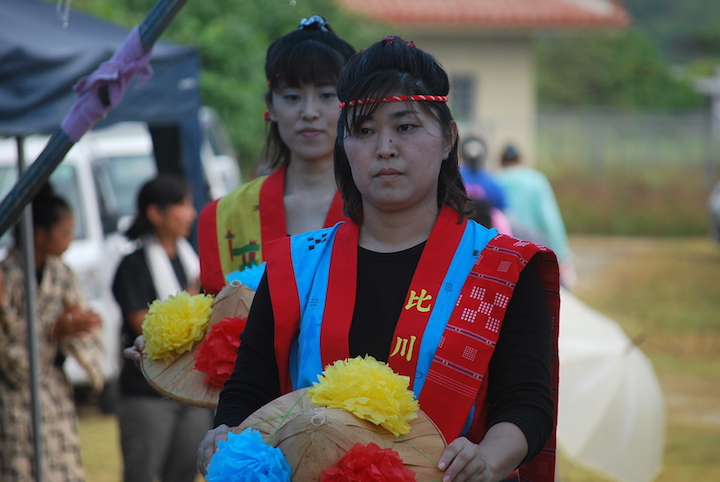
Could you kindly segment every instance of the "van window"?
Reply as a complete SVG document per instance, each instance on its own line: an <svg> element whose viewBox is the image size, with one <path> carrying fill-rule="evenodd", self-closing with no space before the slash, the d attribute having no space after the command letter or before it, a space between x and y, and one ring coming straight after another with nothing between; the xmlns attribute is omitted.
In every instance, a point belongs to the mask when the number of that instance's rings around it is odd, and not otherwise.
<svg viewBox="0 0 720 482"><path fill-rule="evenodd" d="M0 166L0 198L4 199L6 195L14 185L16 178L16 168L8 166ZM7 248L13 245L12 234L11 235L12 229L8 229L4 235L0 239L0 250Z"/></svg>
<svg viewBox="0 0 720 482"><path fill-rule="evenodd" d="M76 239L83 239L88 236L87 229L87 221L85 218L85 212L82 208L84 200L81 196L76 168L71 165L61 164L55 170L49 178L55 192L66 200L70 204L75 220L74 234Z"/></svg>
<svg viewBox="0 0 720 482"><path fill-rule="evenodd" d="M147 155L140 155L136 156L119 156L102 159L95 161L94 169L98 177L98 171L103 171L104 185L110 188L112 193L103 193L113 200L116 214L121 217L134 215L136 206L137 195L143 184L157 175L157 169L154 157Z"/></svg>
<svg viewBox="0 0 720 482"><path fill-rule="evenodd" d="M54 190L58 194L70 204L75 220L74 234L76 239L83 239L87 237L86 221L84 212L81 208L81 196L79 191L77 173L74 166L65 164L60 164L51 175L50 180ZM7 193L11 190L17 179L17 169L13 166L0 166L0 197L4 198ZM0 240L0 248L9 247L12 243L12 238L10 234L12 230L8 230Z"/></svg>

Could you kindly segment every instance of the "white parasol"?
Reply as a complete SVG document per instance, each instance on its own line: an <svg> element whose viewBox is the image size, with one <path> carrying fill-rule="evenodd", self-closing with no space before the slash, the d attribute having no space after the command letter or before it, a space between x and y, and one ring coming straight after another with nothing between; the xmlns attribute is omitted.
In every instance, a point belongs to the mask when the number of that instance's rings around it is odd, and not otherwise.
<svg viewBox="0 0 720 482"><path fill-rule="evenodd" d="M571 460L599 471L619 481L644 482L653 480L661 468L665 434L665 407L663 394L651 363L643 353L627 336L616 322L586 305L567 290L562 290L561 298L559 354L560 358L560 379L558 429L557 437L560 448Z"/></svg>

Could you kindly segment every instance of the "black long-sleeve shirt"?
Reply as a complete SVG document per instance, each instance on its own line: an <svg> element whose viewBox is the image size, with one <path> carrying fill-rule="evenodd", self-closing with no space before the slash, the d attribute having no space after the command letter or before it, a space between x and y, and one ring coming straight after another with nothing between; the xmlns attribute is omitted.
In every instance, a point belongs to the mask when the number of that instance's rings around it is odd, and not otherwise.
<svg viewBox="0 0 720 482"><path fill-rule="evenodd" d="M518 426L526 437L529 449L526 461L538 454L553 430L553 402L550 395L551 324L548 305L536 270L532 261L522 272L508 306L498 342L489 366L487 427L506 420ZM424 243L410 249L394 253L378 253L359 248L356 303L350 333L350 357L369 354L379 360L387 362L394 331L411 281L424 247ZM234 372L221 393L215 424L237 425L258 408L281 395L278 370L274 350L274 317L266 273L260 283L248 317Z"/></svg>
<svg viewBox="0 0 720 482"><path fill-rule="evenodd" d="M148 305L158 298L144 249L142 248L124 257L117 269L112 288L113 294L121 309L123 316L123 322L121 334L121 348L132 345L136 337L140 335L131 324L127 315L131 312L149 309ZM156 398L163 398L160 394L150 386L136 363L128 359L124 359L119 379L120 391L122 395L142 396ZM178 256L169 259L180 286L187 287L188 283L184 268Z"/></svg>

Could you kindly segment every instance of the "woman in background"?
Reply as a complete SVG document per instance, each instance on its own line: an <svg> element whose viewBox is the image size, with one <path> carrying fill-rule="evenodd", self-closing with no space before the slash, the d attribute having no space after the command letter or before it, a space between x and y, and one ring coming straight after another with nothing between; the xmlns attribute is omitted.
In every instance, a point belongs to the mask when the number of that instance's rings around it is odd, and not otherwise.
<svg viewBox="0 0 720 482"><path fill-rule="evenodd" d="M148 305L157 299L163 300L184 290L196 295L199 290L199 268L198 257L186 238L190 233L196 216L188 184L181 178L165 174L147 182L139 191L136 216L132 225L125 234L129 239L138 241L138 249L124 258L118 267L113 286L113 293L123 312L122 342L125 347L142 333L142 324L148 311ZM194 482L197 472L193 460L197 445L212 422L211 410L185 406L162 397L146 381L141 371L133 361L126 359L120 377L120 395L117 411L119 421L124 468L124 481L129 482L151 482L158 476L162 482Z"/></svg>
<svg viewBox="0 0 720 482"><path fill-rule="evenodd" d="M259 265L267 259L266 244L274 239L331 226L344 219L341 200L337 192L333 172L333 153L339 112L336 85L338 75L355 51L353 47L335 34L324 18L315 15L301 21L299 28L278 39L268 48L265 68L268 85L265 120L269 122L269 130L263 155L263 168L273 172L241 186L223 198L208 205L200 213L198 230L202 288L206 293L217 294L226 283L226 275L236 270Z"/></svg>
<svg viewBox="0 0 720 482"><path fill-rule="evenodd" d="M100 363L102 359L101 318L86 308L79 280L61 258L73 239L74 217L67 202L53 193L48 183L32 202L35 262L33 268L37 281L37 296L36 300L39 359L43 470L46 480L65 482L85 481L81 457L73 390L62 368L66 356L74 356L87 372L92 385L98 389L102 386ZM0 481L34 481L32 429L25 292L25 268L20 249L15 246L1 263L0 280Z"/></svg>

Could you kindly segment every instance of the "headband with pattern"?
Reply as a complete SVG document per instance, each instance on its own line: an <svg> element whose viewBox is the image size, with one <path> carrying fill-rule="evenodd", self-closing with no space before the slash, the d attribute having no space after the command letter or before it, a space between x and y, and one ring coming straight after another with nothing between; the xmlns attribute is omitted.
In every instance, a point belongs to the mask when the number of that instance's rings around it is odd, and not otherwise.
<svg viewBox="0 0 720 482"><path fill-rule="evenodd" d="M364 104L388 102L413 101L428 101L447 102L449 97L445 96L429 95L419 94L417 95L400 95L377 98L372 98L353 100L346 102L342 102L339 104L341 109L347 106L363 105Z"/></svg>

